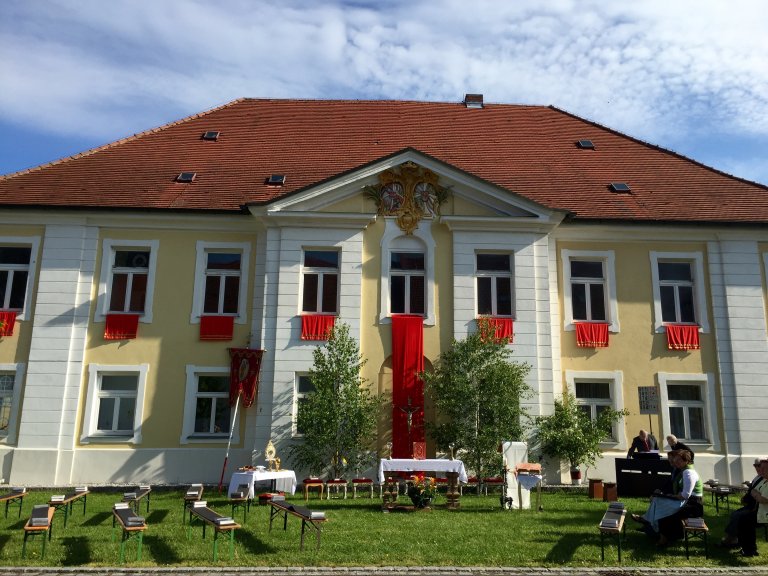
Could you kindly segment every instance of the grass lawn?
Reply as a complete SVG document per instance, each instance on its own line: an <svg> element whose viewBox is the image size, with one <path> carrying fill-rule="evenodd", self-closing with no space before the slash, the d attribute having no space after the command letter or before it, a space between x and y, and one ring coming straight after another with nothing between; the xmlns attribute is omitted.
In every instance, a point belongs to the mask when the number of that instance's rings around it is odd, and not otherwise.
<svg viewBox="0 0 768 576"><path fill-rule="evenodd" d="M379 499L320 500L310 496L309 507L327 512L328 521L323 525L321 550L315 550L313 533L307 535L304 551L299 550L301 520L289 515L287 531L283 531L281 519L276 519L272 532L268 532L269 506L252 506L244 527L236 532L234 558L230 563L227 539L219 539L219 566L364 566L368 565L537 566L600 566L600 538L596 527L606 508L605 502L590 500L584 492L545 492L542 496L543 511L504 511L498 505L498 496L463 496L460 511L445 511L443 495L431 511L381 513ZM41 558L41 536L27 541L27 559L21 559L23 528L34 504L46 503L52 491L32 491L25 499L20 519L12 506L6 519L0 513L0 566L114 566L119 564L119 528L112 543L112 506L122 496L122 491L90 493L86 513L78 502L64 529L62 512L56 512L52 541L47 544L45 559ZM189 540L183 523L182 502L183 491L154 490L148 515L141 509L147 520L142 563L136 563L136 542L126 544L127 564L134 566L204 566L213 565L213 540L210 528L204 541L199 525L192 528ZM745 566L765 564L768 557L768 544L764 543L762 529L757 533L761 557L746 559L716 546L729 515L722 507L718 517L713 506L707 500L705 517L710 529L710 559L705 561L701 542L693 542L691 560L686 560L682 542L660 552L629 518L623 547L622 564L656 567L673 566ZM205 488L208 505L223 514L230 515L229 504L212 488ZM624 499L631 513L645 511L645 499ZM606 565L617 565L615 540L606 546ZM303 504L303 497L297 495L288 500ZM731 507L738 507L734 496Z"/></svg>

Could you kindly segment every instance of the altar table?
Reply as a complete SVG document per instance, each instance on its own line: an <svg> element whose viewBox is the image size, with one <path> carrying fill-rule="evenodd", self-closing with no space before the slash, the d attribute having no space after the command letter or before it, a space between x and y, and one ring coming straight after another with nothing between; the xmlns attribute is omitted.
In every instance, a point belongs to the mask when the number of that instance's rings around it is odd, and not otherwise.
<svg viewBox="0 0 768 576"><path fill-rule="evenodd" d="M433 459L381 459L379 467L379 483L385 483L385 472L449 472L458 473L458 481L466 483L468 479L464 465L461 460Z"/></svg>
<svg viewBox="0 0 768 576"><path fill-rule="evenodd" d="M294 494L297 484L295 472L291 470L271 471L266 470L262 471L254 470L255 471L237 472L232 474L229 486L228 495L237 491L237 487L244 484L249 486L248 498L252 499L254 496L254 482L269 480L273 482L275 490Z"/></svg>

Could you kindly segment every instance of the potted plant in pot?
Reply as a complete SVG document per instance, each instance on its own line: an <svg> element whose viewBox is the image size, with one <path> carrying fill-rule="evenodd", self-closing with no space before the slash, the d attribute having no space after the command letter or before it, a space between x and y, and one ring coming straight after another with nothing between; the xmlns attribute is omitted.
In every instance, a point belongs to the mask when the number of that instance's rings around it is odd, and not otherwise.
<svg viewBox="0 0 768 576"><path fill-rule="evenodd" d="M535 426L531 445L538 446L543 455L568 461L571 469L572 484L581 484L581 465L594 466L597 459L601 454L600 443L611 436L613 425L629 413L625 410L617 411L607 407L601 410L593 421L590 413L577 403L575 396L571 393L567 393L560 399L555 400L553 414L534 418Z"/></svg>

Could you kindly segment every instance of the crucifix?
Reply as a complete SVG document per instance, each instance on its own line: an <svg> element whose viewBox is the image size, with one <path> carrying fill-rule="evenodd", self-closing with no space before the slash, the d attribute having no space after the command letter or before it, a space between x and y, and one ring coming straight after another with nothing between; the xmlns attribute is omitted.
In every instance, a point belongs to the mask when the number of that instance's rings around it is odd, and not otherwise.
<svg viewBox="0 0 768 576"><path fill-rule="evenodd" d="M411 396L408 396L407 406L401 406L400 410L407 415L408 444L409 450L412 451L411 433L413 421L413 414L421 408L412 406Z"/></svg>

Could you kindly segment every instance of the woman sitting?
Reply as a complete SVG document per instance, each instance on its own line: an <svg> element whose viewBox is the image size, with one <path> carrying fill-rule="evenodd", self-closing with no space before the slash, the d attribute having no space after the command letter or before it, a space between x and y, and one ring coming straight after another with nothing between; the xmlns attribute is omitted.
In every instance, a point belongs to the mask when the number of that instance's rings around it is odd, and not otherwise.
<svg viewBox="0 0 768 576"><path fill-rule="evenodd" d="M656 494L652 496L651 503L646 513L642 516L635 514L631 516L633 520L645 524L650 532L658 536L657 545L661 547L666 546L669 542L682 538L684 534L682 520L686 518L703 516L703 506L702 502L703 490L701 479L691 463L692 455L688 450L673 450L668 456L670 464L680 472L675 475L672 494Z"/></svg>

